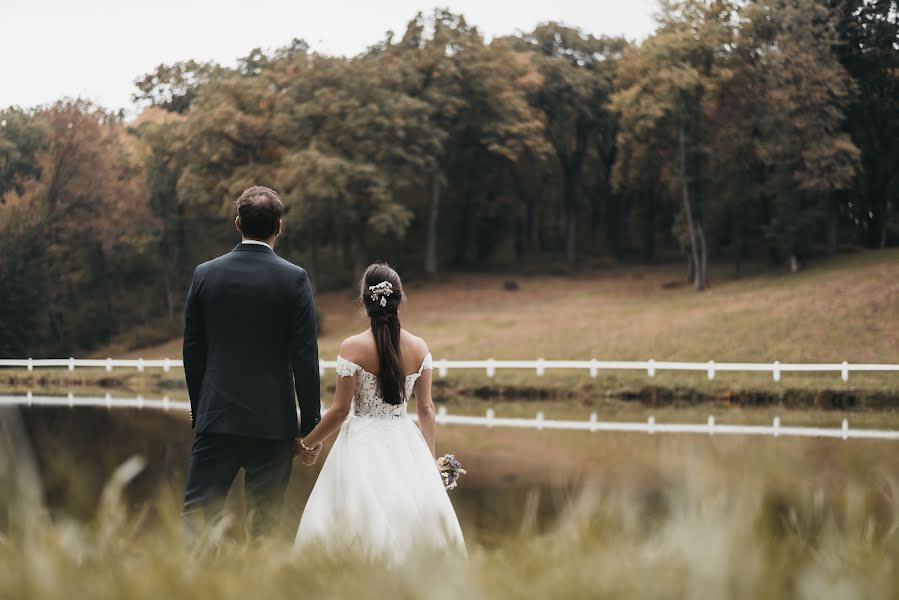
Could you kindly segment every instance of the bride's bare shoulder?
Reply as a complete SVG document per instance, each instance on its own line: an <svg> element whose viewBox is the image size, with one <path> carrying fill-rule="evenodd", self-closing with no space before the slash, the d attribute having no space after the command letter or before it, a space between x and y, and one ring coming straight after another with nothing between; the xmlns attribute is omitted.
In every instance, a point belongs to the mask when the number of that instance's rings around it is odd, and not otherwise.
<svg viewBox="0 0 899 600"><path fill-rule="evenodd" d="M365 361L368 357L373 345L373 340L369 332L367 331L346 338L340 345L339 355L348 360L361 364L357 361Z"/></svg>
<svg viewBox="0 0 899 600"><path fill-rule="evenodd" d="M403 328L402 334L405 339L405 344L410 350L411 348L413 354L419 362L428 354L429 350L428 346L425 340L415 335L404 329Z"/></svg>

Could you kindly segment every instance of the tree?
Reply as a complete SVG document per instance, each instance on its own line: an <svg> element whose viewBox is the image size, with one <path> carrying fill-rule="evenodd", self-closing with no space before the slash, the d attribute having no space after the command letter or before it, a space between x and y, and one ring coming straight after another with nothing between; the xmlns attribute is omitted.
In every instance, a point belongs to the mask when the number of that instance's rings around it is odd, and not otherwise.
<svg viewBox="0 0 899 600"><path fill-rule="evenodd" d="M180 134L180 128L184 120L182 115L157 109L148 109L142 113L130 129L140 150L149 198L149 206L159 225L158 245L159 267L162 277L162 285L169 323L181 317L176 314L182 295L179 284L188 276L188 241L186 217L186 203L178 193L177 186L183 163L183 141Z"/></svg>
<svg viewBox="0 0 899 600"><path fill-rule="evenodd" d="M464 254L470 226L470 216L476 212L470 194L474 182L482 178L497 179L497 171L513 165L524 152L542 153L542 123L526 101L527 76L533 69L503 40L487 45L476 28L469 26L462 16L438 9L429 20L419 14L408 26L404 35L398 42L389 41L382 46L385 56L399 64L405 75L404 91L410 96L424 103L428 110L429 133L434 142L431 167L427 176L428 199L425 212L425 271L433 275L439 269L438 228L441 212L441 198L445 190L460 192L463 204L459 211L457 257ZM463 172L464 180L453 179L454 174ZM490 203L484 196L480 204Z"/></svg>
<svg viewBox="0 0 899 600"><path fill-rule="evenodd" d="M29 247L29 255L40 259L40 266L28 259L24 264L40 273L47 284L41 295L44 304L42 326L32 339L41 341L34 346L65 350L90 346L116 332L120 324L130 322L138 312L131 305L125 315L119 312L114 301L125 279L142 270L146 247L152 244L155 223L147 210L146 195L138 160L124 128L117 118L83 101L64 101L36 113L47 128L47 148L37 153L38 175L23 182L21 194L14 191L6 193L6 209L11 217L2 219L2 225L9 227L12 239L33 235L38 242L37 247ZM97 302L80 302L83 297L98 298ZM13 307L14 312L21 313L24 307ZM2 268L15 272L17 265ZM27 296L12 302L27 302Z"/></svg>
<svg viewBox="0 0 899 600"><path fill-rule="evenodd" d="M157 107L167 111L183 114L187 112L197 97L203 85L227 75L227 70L211 62L203 63L190 60L170 65L161 64L152 72L134 81L138 91L132 95L132 102L149 107Z"/></svg>
<svg viewBox="0 0 899 600"><path fill-rule="evenodd" d="M894 0L830 0L826 3L835 19L839 40L834 49L842 64L854 81L855 90L846 109L846 128L861 151L861 166L858 184L847 196L849 200L841 207L852 222L858 226L861 242L870 247L883 247L887 245L891 213L899 203L899 173L895 167L899 162L899 55L899 4Z"/></svg>
<svg viewBox="0 0 899 600"><path fill-rule="evenodd" d="M772 200L772 218L765 230L775 247L788 256L791 269L795 271L810 252L814 233L832 193L849 187L855 178L859 155L858 149L843 129L852 83L834 52L837 40L832 20L825 7L815 0L768 0L751 5L746 12L750 25L767 32L768 38L761 36L760 57L757 74L765 83L765 115L761 123L760 157L766 168L767 193Z"/></svg>
<svg viewBox="0 0 899 600"><path fill-rule="evenodd" d="M412 216L411 212L393 200L384 174L374 165L323 153L313 146L289 156L284 165L284 170L280 181L286 197L291 203L291 210L287 223L298 231L313 244L319 245L336 240L348 246L352 253L353 273L361 273L369 259L366 252L366 241L372 235L403 237Z"/></svg>
<svg viewBox="0 0 899 600"><path fill-rule="evenodd" d="M614 176L617 187L637 186L646 168L658 169L662 178L681 199L678 227L688 249L689 274L695 288L700 291L706 286L708 248L702 215L704 175L703 170L708 140L706 114L714 104L723 81L731 75L722 58L735 38L732 22L733 5L723 1L682 0L662 3L659 30L639 46L627 52L622 60L617 81L618 91L613 94L610 105L620 116L619 151Z"/></svg>
<svg viewBox="0 0 899 600"><path fill-rule="evenodd" d="M274 181L277 165L285 150L279 132L275 130L276 104L268 77L255 78L232 75L203 86L180 128L180 135L183 142L183 163L177 183L177 194L189 203L188 209L212 216L221 222L232 218L232 203L244 189L256 184Z"/></svg>
<svg viewBox="0 0 899 600"><path fill-rule="evenodd" d="M617 38L596 38L575 28L566 27L557 23L546 23L521 38L522 47L532 53L543 81L532 99L543 115L546 123L547 136L561 169L564 187L563 196L566 238L566 256L570 266L575 264L577 249L577 223L584 178L585 165L592 148L598 149L607 164L611 163L607 144L596 146L597 142L614 136L615 120L607 109L619 58L627 43Z"/></svg>
<svg viewBox="0 0 899 600"><path fill-rule="evenodd" d="M49 282L44 276L41 266L42 254L40 222L36 214L17 201L18 195L12 191L8 202L0 204L0 300L0 356L32 356L41 354L39 344L42 329L42 315L46 314L47 300L46 295Z"/></svg>
<svg viewBox="0 0 899 600"><path fill-rule="evenodd" d="M37 153L46 147L46 131L42 122L33 113L16 108L0 111L0 203L5 194L12 189L21 194L23 181L37 174L38 164L36 160Z"/></svg>

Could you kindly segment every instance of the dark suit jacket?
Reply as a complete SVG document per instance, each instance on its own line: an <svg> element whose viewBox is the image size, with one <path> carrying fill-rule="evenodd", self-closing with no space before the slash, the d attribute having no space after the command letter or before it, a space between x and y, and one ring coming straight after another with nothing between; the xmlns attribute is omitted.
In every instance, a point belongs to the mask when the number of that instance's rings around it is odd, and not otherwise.
<svg viewBox="0 0 899 600"><path fill-rule="evenodd" d="M195 269L185 308L183 360L191 406L192 422L195 431L233 434L260 438L287 439L308 434L320 420L320 386L316 324L311 286L305 270L279 257L267 245L241 244L227 254L202 264ZM301 424L298 431L297 398L299 402Z"/></svg>

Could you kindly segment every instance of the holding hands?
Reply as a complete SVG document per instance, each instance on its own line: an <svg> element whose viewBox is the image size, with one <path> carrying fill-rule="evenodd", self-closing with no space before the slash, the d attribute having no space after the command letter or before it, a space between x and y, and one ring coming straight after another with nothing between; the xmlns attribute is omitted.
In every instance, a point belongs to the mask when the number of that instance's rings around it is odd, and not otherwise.
<svg viewBox="0 0 899 600"><path fill-rule="evenodd" d="M309 466L314 465L322 449L323 444L319 443L313 446L308 446L304 445L304 438L296 438L294 444L294 458L298 457L303 465Z"/></svg>

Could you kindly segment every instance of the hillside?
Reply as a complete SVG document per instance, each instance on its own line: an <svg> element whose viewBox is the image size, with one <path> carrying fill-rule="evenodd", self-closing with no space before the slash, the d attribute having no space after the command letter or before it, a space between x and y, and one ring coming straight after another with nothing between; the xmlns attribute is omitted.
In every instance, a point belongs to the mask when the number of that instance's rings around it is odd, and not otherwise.
<svg viewBox="0 0 899 600"><path fill-rule="evenodd" d="M410 282L406 287L408 302L402 315L404 326L427 340L435 358L462 359L561 359L658 360L766 362L899 362L899 249L842 256L795 274L771 271L740 279L719 275L708 290L698 293L683 284L681 266L621 267L579 276L507 276L495 274L449 274L432 283ZM336 356L341 340L367 326L353 298L353 290L320 294L316 301L326 320L319 347L323 359ZM180 339L162 345L124 353L113 346L102 350L97 356L179 357ZM517 292L503 289L508 280L519 285Z"/></svg>

